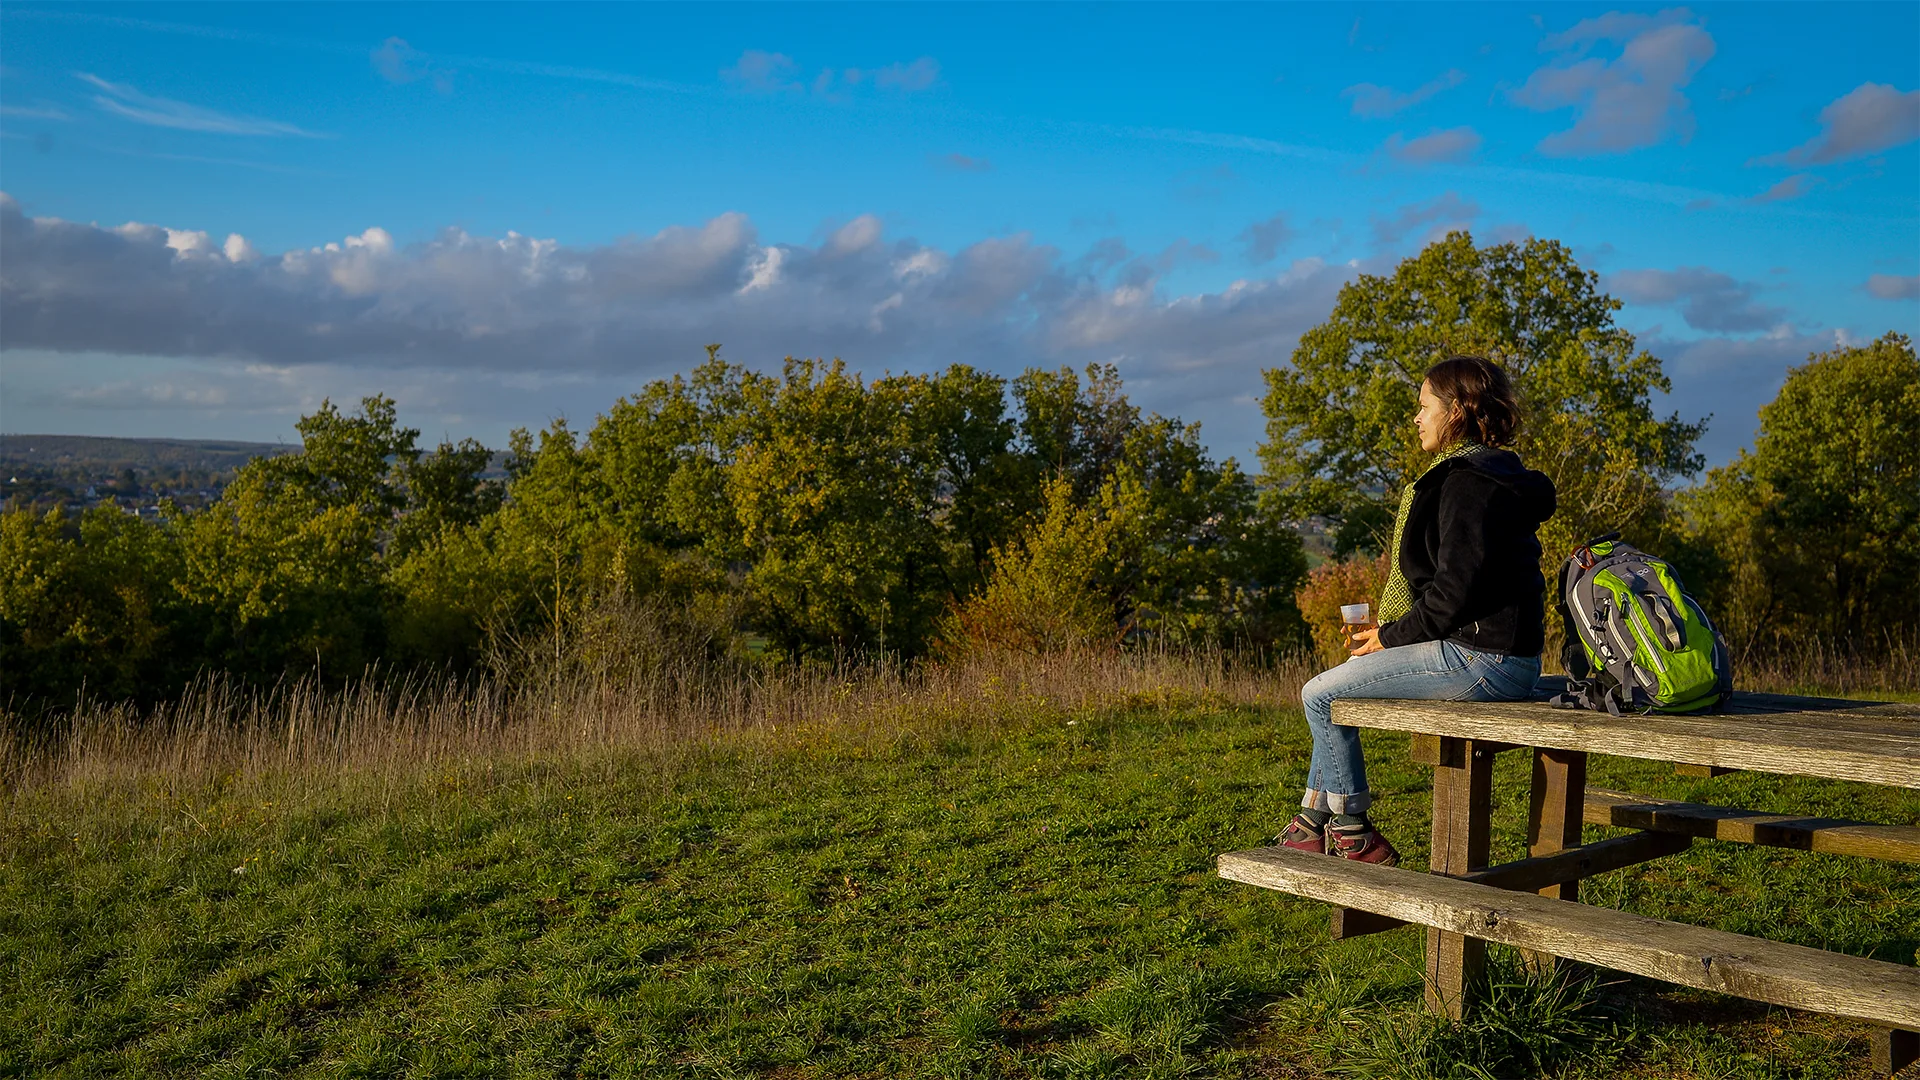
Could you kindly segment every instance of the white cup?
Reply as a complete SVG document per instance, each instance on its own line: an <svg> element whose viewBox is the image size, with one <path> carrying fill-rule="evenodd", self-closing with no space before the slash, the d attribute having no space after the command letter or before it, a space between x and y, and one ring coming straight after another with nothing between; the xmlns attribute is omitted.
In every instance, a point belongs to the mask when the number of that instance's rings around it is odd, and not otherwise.
<svg viewBox="0 0 1920 1080"><path fill-rule="evenodd" d="M1370 622L1370 605L1366 603L1344 605L1340 607L1342 621L1346 624L1364 624Z"/></svg>

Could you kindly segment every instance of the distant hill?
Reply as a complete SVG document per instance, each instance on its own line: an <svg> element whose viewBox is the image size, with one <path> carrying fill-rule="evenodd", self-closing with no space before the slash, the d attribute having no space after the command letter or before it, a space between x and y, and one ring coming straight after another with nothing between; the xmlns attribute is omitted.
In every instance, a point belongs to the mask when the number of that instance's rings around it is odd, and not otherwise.
<svg viewBox="0 0 1920 1080"><path fill-rule="evenodd" d="M183 470L220 474L236 470L254 457L279 455L301 449L298 444L244 442L223 440L158 439L28 434L0 434L0 469L69 470L116 474L128 468L138 473L171 473Z"/></svg>

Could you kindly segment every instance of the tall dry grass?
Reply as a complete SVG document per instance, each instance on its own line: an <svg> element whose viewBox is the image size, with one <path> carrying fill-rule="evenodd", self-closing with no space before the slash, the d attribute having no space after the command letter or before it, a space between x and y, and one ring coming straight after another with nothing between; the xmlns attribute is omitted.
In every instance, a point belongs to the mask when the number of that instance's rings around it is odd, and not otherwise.
<svg viewBox="0 0 1920 1080"><path fill-rule="evenodd" d="M530 685L474 680L371 677L332 691L307 678L262 691L219 678L202 679L177 700L146 712L126 705L82 703L53 736L30 742L0 740L0 779L13 794L74 795L128 788L185 792L267 778L345 776L378 783L488 762L569 759L608 752L657 750L746 734L795 743L826 737L880 738L992 726L1043 715L1145 705L1272 706L1297 702L1298 689L1318 668L1304 655L1268 657L1218 650L1123 653L1108 650L1038 658L1007 654L948 664L847 663L828 669L753 669L717 679L708 671L650 669L643 678L591 670Z"/></svg>
<svg viewBox="0 0 1920 1080"><path fill-rule="evenodd" d="M1920 631L1903 635L1891 634L1862 643L1842 643L1816 636L1784 637L1743 649L1734 644L1736 683L1741 689L1766 692L1852 696L1883 694L1920 694Z"/></svg>
<svg viewBox="0 0 1920 1080"><path fill-rule="evenodd" d="M824 738L873 740L984 729L1045 717L1127 707L1270 707L1297 704L1299 687L1322 667L1309 651L1270 656L1215 649L1128 652L1092 650L1040 658L1006 650L938 664L846 663L826 668L711 666L692 654L637 670L578 664L543 680L392 678L374 675L334 690L305 677L265 691L218 677L202 679L176 700L145 712L127 704L84 702L56 726L59 735L32 740L0 738L0 787L16 802L25 797L85 798L129 790L185 793L279 778L299 785L332 778L391 785L419 776L504 762L576 761L602 754L699 746L743 737L777 745L801 745ZM1737 685L1749 691L1860 696L1920 693L1920 640L1893 640L1869 655L1811 638L1748 651L1737 668ZM20 718L0 714L0 730L18 730Z"/></svg>

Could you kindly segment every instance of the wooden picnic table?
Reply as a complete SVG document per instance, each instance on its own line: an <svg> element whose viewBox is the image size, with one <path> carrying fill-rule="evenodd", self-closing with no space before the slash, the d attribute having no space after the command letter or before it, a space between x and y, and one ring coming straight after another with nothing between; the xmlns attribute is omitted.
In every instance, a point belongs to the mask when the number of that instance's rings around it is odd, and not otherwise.
<svg viewBox="0 0 1920 1080"><path fill-rule="evenodd" d="M1920 789L1920 705L1736 692L1725 712L1684 717L1556 709L1546 702L1336 701L1335 723L1410 733L1414 760L1434 766L1430 876L1272 847L1219 856L1221 877L1330 901L1336 940L1419 922L1427 931L1426 996L1430 1009L1455 1018L1465 1016L1490 940L1519 946L1530 966L1540 970L1570 959L1782 1005L1869 1020L1879 1026L1874 1048L1876 1070L1887 1076L1920 1059L1920 969L1577 904L1579 879L1681 851L1701 837L1920 863L1920 828L1758 812L1661 800L1587 787L1587 755L1595 753L1664 761L1701 773L1742 769ZM1492 769L1497 753L1531 747L1532 763L1527 859L1490 867ZM1583 823L1632 827L1629 835L1582 845Z"/></svg>

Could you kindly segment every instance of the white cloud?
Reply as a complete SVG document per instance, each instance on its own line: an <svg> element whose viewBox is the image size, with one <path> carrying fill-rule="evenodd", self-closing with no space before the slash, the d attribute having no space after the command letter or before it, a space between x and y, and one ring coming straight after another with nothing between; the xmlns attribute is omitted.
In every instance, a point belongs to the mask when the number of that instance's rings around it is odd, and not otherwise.
<svg viewBox="0 0 1920 1080"><path fill-rule="evenodd" d="M1374 217L1373 222L1376 239L1383 244L1395 243L1422 226L1428 226L1423 235L1423 242L1439 238L1449 232L1469 228L1473 219L1479 217L1481 210L1477 203L1463 198L1455 191L1448 191L1433 199L1404 206L1391 218Z"/></svg>
<svg viewBox="0 0 1920 1080"><path fill-rule="evenodd" d="M388 38L370 54L370 59L377 73L388 81L402 84L418 80L425 75L420 54L404 39L395 36Z"/></svg>
<svg viewBox="0 0 1920 1080"><path fill-rule="evenodd" d="M798 66L792 58L784 54L755 49L744 50L736 64L720 72L724 80L745 90L758 93L781 93L803 90L802 85L792 77Z"/></svg>
<svg viewBox="0 0 1920 1080"><path fill-rule="evenodd" d="M983 157L974 157L956 152L943 155L937 155L932 159L936 165L953 171L964 172L988 172L993 170L992 162Z"/></svg>
<svg viewBox="0 0 1920 1080"><path fill-rule="evenodd" d="M871 73L874 83L881 88L909 92L916 92L932 88L939 83L941 69L937 61L930 57L923 56L909 63L894 63Z"/></svg>
<svg viewBox="0 0 1920 1080"><path fill-rule="evenodd" d="M1386 118L1418 104L1445 90L1459 85L1467 80L1467 74L1456 69L1451 69L1442 75L1410 92L1402 93L1391 88L1369 83L1356 84L1343 91L1341 96L1351 98L1353 115L1370 119Z"/></svg>
<svg viewBox="0 0 1920 1080"><path fill-rule="evenodd" d="M0 285L0 347L11 355L105 353L218 366L264 365L307 387L305 371L362 371L366 391L446 377L494 388L493 414L514 411L510 380L536 374L545 382L573 377L594 393L625 393L641 380L683 370L714 340L743 362L766 364L786 355L840 356L864 370L927 369L961 361L1009 375L1028 366L1125 359L1129 387L1150 408L1205 416L1215 443L1242 452L1259 437L1258 409L1245 401L1263 368L1284 360L1302 331L1321 320L1354 268L1304 260L1211 294L1169 295L1160 280L1174 265L1219 258L1204 245L1182 239L1153 254L1129 255L1116 239L1103 258L1074 259L1018 233L944 250L892 235L871 214L855 218L812 245L764 244L741 213L602 246L574 246L518 235L483 238L453 228L424 243L403 246L377 227L332 243L270 255L241 239L134 223L114 229L29 216L0 200L0 240L9 268ZM453 412L485 411L468 397ZM157 377L149 385L187 385L179 378Z"/></svg>
<svg viewBox="0 0 1920 1080"><path fill-rule="evenodd" d="M1856 342L1858 336L1844 328L1818 333L1801 333L1783 325L1766 334L1738 337L1708 336L1682 340L1665 336L1658 327L1638 333L1638 344L1662 360L1673 387L1663 404L1690 418L1711 414L1709 427L1697 446L1710 466L1730 460L1739 448L1750 444L1757 428L1758 410L1776 397L1790 367L1805 362L1811 354Z"/></svg>
<svg viewBox="0 0 1920 1080"><path fill-rule="evenodd" d="M1245 245L1245 256L1248 262L1257 265L1272 261L1281 249L1291 241L1296 234L1289 224L1283 212L1266 220L1249 224L1236 238Z"/></svg>
<svg viewBox="0 0 1920 1080"><path fill-rule="evenodd" d="M1796 174L1784 178L1753 198L1755 203L1764 203L1791 200L1805 195L1821 182L1821 179L1810 174Z"/></svg>
<svg viewBox="0 0 1920 1080"><path fill-rule="evenodd" d="M828 244L829 249L837 254L850 254L864 250L878 241L882 232L881 222L873 215L869 214L858 217L836 230L832 235Z"/></svg>
<svg viewBox="0 0 1920 1080"><path fill-rule="evenodd" d="M100 91L93 100L103 111L144 124L175 129L237 135L296 136L310 138L330 137L282 122L222 112L169 99L146 95L130 85L112 83L89 73L76 73L76 77Z"/></svg>
<svg viewBox="0 0 1920 1080"><path fill-rule="evenodd" d="M931 89L939 85L941 68L933 57L922 57L908 63L894 63L878 69L865 70L858 68L823 68L813 79L810 87L799 79L797 61L785 54L749 48L731 67L721 70L722 78L731 85L750 92L765 94L811 93L817 98L838 101L854 90L869 85L881 90L909 93Z"/></svg>
<svg viewBox="0 0 1920 1080"><path fill-rule="evenodd" d="M1409 164L1429 164L1467 161L1478 151L1484 140L1470 125L1433 132L1404 142L1400 133L1394 133L1382 146L1382 152L1394 160Z"/></svg>
<svg viewBox="0 0 1920 1080"><path fill-rule="evenodd" d="M1678 307L1688 326L1702 331L1738 333L1781 329L1786 315L1783 309L1758 303L1755 298L1759 285L1738 281L1730 276L1704 267L1681 267L1671 271L1651 269L1617 271L1607 277L1606 289L1630 302L1650 305Z"/></svg>
<svg viewBox="0 0 1920 1080"><path fill-rule="evenodd" d="M1920 139L1920 89L1902 92L1890 85L1866 82L1823 108L1818 118L1823 130L1808 142L1790 150L1756 160L1755 164L1772 165L1824 164L1864 156Z"/></svg>
<svg viewBox="0 0 1920 1080"><path fill-rule="evenodd" d="M1523 86L1509 95L1516 104L1541 112L1573 107L1577 115L1572 128L1548 136L1537 145L1540 152L1552 156L1582 156L1622 152L1654 145L1673 138L1688 142L1696 127L1690 104L1683 90L1717 51L1713 39L1684 8L1649 15L1614 12L1583 21L1542 41L1541 50L1560 53L1552 62L1534 71ZM1619 56L1609 59L1587 54L1599 43L1621 44Z"/></svg>
<svg viewBox="0 0 1920 1080"><path fill-rule="evenodd" d="M1920 275L1896 275L1876 274L1869 277L1865 287L1870 294L1878 298L1891 300L1912 299L1920 299Z"/></svg>

